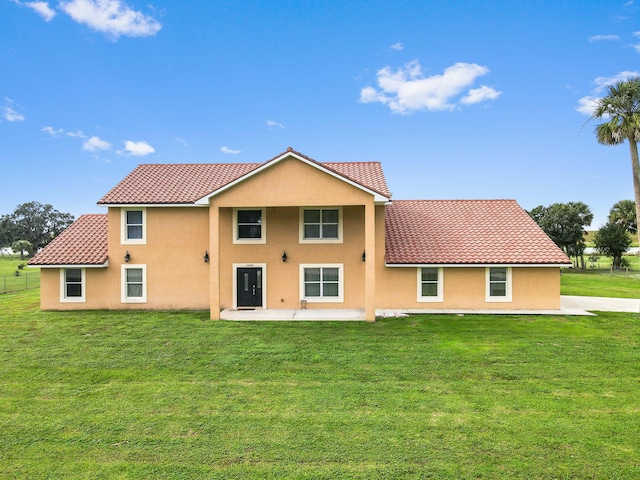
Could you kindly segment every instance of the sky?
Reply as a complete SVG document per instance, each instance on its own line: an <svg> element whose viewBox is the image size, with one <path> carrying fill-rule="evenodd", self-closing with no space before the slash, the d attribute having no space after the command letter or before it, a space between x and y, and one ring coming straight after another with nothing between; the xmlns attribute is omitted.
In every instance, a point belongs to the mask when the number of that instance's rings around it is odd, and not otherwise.
<svg viewBox="0 0 640 480"><path fill-rule="evenodd" d="M35 200L76 216L107 211L95 203L140 163L253 163L268 160L290 147L320 162L380 161L394 199L515 199L526 210L559 202L582 201L594 212L593 230L606 223L609 210L618 200L634 198L628 144L608 148L597 143L590 108L612 82L640 75L640 0L492 1L320 1L68 0L58 1L0 0L0 215L10 213L20 204Z"/></svg>

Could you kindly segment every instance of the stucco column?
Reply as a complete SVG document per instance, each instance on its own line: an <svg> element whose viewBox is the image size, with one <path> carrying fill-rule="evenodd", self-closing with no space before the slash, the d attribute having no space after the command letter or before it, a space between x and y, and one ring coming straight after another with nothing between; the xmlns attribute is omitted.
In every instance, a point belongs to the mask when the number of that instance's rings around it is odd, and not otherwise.
<svg viewBox="0 0 640 480"><path fill-rule="evenodd" d="M209 265L210 271L210 316L211 320L220 320L220 260L219 237L219 207L215 205L210 205L209 210L209 253L210 261Z"/></svg>
<svg viewBox="0 0 640 480"><path fill-rule="evenodd" d="M365 251L366 255L365 266L365 317L366 321L375 322L375 307L376 275L375 262L376 256L375 233L375 205L372 201L365 204Z"/></svg>

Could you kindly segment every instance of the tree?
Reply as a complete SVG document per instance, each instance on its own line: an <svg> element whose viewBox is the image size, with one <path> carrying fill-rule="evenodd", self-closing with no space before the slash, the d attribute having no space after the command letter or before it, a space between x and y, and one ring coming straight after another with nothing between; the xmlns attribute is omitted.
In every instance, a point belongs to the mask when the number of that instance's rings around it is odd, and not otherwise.
<svg viewBox="0 0 640 480"><path fill-rule="evenodd" d="M33 245L29 241L25 240L18 240L12 243L11 248L13 252L20 252L20 259L24 261L24 253L33 251Z"/></svg>
<svg viewBox="0 0 640 480"><path fill-rule="evenodd" d="M621 264L622 256L628 249L632 242L631 238L624 226L620 224L610 222L599 229L594 236L594 244L599 253L613 258L613 268L619 269Z"/></svg>
<svg viewBox="0 0 640 480"><path fill-rule="evenodd" d="M628 141L630 150L635 201L636 218L640 220L640 166L637 143L640 139L640 76L626 80L618 82L613 85L608 86L608 94L597 101L595 110L591 118L596 120L607 119L604 123L597 125L595 130L597 141L604 145L617 145ZM639 240L640 242L640 230L637 230Z"/></svg>
<svg viewBox="0 0 640 480"><path fill-rule="evenodd" d="M528 213L541 228L568 256L572 256L576 258L576 265L579 257L581 260L581 267L585 269L585 264L583 256L586 245L584 241L584 227L591 225L593 219L593 215L587 205L582 202L570 202L565 204L561 203L555 203L547 207L537 206Z"/></svg>
<svg viewBox="0 0 640 480"><path fill-rule="evenodd" d="M629 233L634 234L637 232L637 220L635 204L632 200L621 200L613 205L609 213L608 219L609 223L615 223L623 225Z"/></svg>
<svg viewBox="0 0 640 480"><path fill-rule="evenodd" d="M26 240L31 243L32 247L28 254L33 255L38 249L43 247L59 234L74 221L74 217L70 214L66 213L62 213L55 209L49 204L44 205L38 202L28 202L18 206L10 217L16 229L14 240Z"/></svg>
<svg viewBox="0 0 640 480"><path fill-rule="evenodd" d="M2 215L0 218L0 250L5 247L9 247L12 243L17 237L17 229L10 216L8 215Z"/></svg>

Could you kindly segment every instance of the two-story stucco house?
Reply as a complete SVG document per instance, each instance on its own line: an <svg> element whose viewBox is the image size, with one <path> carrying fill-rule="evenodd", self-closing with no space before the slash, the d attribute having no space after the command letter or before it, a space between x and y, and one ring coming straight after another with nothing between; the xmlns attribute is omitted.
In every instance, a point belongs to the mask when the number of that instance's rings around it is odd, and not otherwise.
<svg viewBox="0 0 640 480"><path fill-rule="evenodd" d="M97 202L109 209L107 214L82 216L29 262L41 268L41 308L51 310L94 309L210 309L212 319L219 319L223 310L301 308L362 309L364 319L374 321L376 309L448 310L552 310L560 308L560 267L571 263L514 200L411 201L392 200L379 162L321 163L290 149L262 164L141 164Z"/></svg>

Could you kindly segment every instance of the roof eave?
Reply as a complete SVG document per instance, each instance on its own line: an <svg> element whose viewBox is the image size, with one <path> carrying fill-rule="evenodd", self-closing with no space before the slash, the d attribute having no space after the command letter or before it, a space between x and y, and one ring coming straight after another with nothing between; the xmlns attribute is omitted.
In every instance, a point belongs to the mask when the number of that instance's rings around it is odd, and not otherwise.
<svg viewBox="0 0 640 480"><path fill-rule="evenodd" d="M443 267L450 268L473 267L516 267L520 268L527 267L554 267L559 268L572 266L572 263L391 263L385 262L385 266L393 268L398 267L402 268L403 267Z"/></svg>
<svg viewBox="0 0 640 480"><path fill-rule="evenodd" d="M31 268L106 268L110 265L108 259L102 263L96 264L88 264L84 263L80 264L29 264L27 266Z"/></svg>

